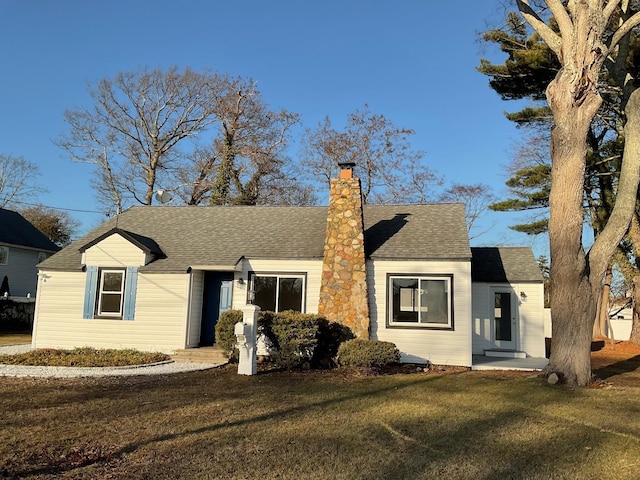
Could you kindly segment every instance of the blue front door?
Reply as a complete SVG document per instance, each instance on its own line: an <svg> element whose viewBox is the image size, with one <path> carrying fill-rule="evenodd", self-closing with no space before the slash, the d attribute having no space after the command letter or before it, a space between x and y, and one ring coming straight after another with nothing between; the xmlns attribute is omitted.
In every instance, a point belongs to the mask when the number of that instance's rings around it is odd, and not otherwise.
<svg viewBox="0 0 640 480"><path fill-rule="evenodd" d="M215 344L215 327L221 313L231 308L232 295L233 273L229 272L212 272L206 271L204 279L203 304L201 328L200 343L201 347Z"/></svg>

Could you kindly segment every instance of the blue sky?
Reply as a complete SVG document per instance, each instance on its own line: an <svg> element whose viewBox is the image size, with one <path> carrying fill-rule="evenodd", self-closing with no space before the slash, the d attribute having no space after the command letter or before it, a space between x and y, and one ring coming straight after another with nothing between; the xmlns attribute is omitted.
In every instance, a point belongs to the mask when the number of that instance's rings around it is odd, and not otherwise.
<svg viewBox="0 0 640 480"><path fill-rule="evenodd" d="M509 150L519 134L502 113L517 108L502 101L488 86L487 79L475 71L480 57L501 58L478 43L478 32L501 21L499 1L434 2L423 0L331 0L315 1L293 0L102 0L0 0L0 43L2 50L2 74L0 78L0 153L24 157L40 166L39 182L49 191L33 201L60 208L80 210L99 210L90 185L91 167L73 162L52 141L64 132L63 111L91 104L85 86L121 71L173 66L207 69L255 79L265 101L275 109L284 109L301 114L304 127L314 127L328 114L334 125L341 125L348 114L367 104L372 112L382 114L399 126L414 129L413 148L426 151L425 163L449 182L490 184L498 194L504 190L504 166L509 160ZM498 224L473 244L531 245L532 239L507 229L514 216L493 213L485 221ZM82 224L81 234L105 219L101 214L71 212ZM547 250L542 239L532 242L536 256Z"/></svg>

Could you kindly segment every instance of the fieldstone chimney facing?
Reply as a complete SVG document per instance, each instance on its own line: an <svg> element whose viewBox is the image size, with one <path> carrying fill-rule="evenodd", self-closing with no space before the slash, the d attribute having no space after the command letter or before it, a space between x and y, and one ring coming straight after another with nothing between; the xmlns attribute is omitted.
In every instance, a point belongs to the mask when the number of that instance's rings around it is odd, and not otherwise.
<svg viewBox="0 0 640 480"><path fill-rule="evenodd" d="M353 177L352 171L354 163L345 163L341 165L340 178L331 180L329 205L324 253L323 266L318 312L329 320L338 322L350 328L358 338L369 339L369 314L366 275L364 241L363 213L360 180Z"/></svg>

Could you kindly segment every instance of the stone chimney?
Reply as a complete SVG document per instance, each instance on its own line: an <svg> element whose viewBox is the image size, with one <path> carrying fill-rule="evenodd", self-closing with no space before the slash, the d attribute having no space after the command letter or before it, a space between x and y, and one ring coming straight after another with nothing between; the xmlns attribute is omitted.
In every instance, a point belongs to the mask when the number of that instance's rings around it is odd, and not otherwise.
<svg viewBox="0 0 640 480"><path fill-rule="evenodd" d="M329 205L324 252L323 266L318 313L329 320L338 322L350 328L358 338L369 339L369 314L366 275L364 241L363 213L360 180L353 177L353 163L342 163L341 167L340 178L331 180Z"/></svg>

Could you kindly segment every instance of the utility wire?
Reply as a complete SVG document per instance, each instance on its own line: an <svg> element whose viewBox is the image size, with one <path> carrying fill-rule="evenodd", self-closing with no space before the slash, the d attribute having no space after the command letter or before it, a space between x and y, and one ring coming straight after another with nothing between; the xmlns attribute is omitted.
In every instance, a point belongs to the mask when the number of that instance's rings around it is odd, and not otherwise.
<svg viewBox="0 0 640 480"><path fill-rule="evenodd" d="M52 206L39 203L32 203L20 201L14 201L10 202L12 203L26 205L30 206L41 207L40 206L57 210L74 212L85 213L104 214L104 212L91 210L75 209L65 208Z"/></svg>

